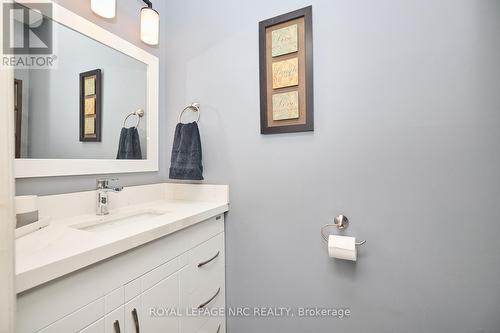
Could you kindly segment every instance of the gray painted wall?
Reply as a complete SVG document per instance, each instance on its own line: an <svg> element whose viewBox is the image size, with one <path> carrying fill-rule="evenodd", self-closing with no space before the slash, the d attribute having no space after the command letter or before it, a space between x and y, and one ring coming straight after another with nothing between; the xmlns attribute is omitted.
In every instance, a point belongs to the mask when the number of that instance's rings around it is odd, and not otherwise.
<svg viewBox="0 0 500 333"><path fill-rule="evenodd" d="M500 95L497 90L500 84L500 3L495 0L382 0L378 1L300 0L211 1L169 1L162 9L162 42L160 50L162 63L161 174L124 177L125 183L145 183L165 178L173 130L179 108L196 99L202 103L202 130L206 182L231 184L231 209L227 221L227 300L229 306L310 306L349 307L353 314L347 319L298 319L228 318L229 333L277 332L498 332L500 328L500 243L496 240L500 232L500 156L498 147L500 140ZM308 5L313 4L316 132L270 136L259 135L258 46L258 21ZM368 240L356 264L329 259L319 234L319 228L341 212L352 220L347 233ZM93 177L65 177L57 180L18 180L18 192L53 193L93 188Z"/></svg>
<svg viewBox="0 0 500 333"><path fill-rule="evenodd" d="M204 1L167 1L167 52L167 134L172 130L176 108L195 99L201 101L205 175L208 182L231 184L231 209L227 221L227 300L229 306L307 306L350 307L353 316L346 319L281 319L229 318L229 333L325 332L500 332L500 242L500 152L500 2L495 0L384 0L376 1L304 0ZM315 133L266 136L259 135L258 21L313 4L315 112ZM347 233L368 240L356 264L329 259L319 234L320 227L341 212L352 220Z"/></svg>

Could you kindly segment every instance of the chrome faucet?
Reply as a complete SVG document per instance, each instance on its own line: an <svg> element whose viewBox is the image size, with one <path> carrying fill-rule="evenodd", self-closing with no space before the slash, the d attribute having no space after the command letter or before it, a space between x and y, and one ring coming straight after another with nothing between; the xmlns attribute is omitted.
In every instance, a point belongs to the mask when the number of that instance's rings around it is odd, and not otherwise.
<svg viewBox="0 0 500 333"><path fill-rule="evenodd" d="M108 184L112 181L118 181L118 179L111 179L107 178L103 179L97 179L97 206L96 215L105 215L109 214L108 206L109 200L108 196L109 192L117 193L123 190L123 186L118 186L112 187Z"/></svg>

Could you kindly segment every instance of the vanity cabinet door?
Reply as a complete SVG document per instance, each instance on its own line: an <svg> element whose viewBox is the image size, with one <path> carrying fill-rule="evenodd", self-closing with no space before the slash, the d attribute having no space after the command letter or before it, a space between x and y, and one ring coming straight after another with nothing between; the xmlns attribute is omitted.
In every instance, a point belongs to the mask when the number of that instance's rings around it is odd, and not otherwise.
<svg viewBox="0 0 500 333"><path fill-rule="evenodd" d="M105 316L105 333L124 333L125 331L124 310L124 306L122 305L116 309Z"/></svg>
<svg viewBox="0 0 500 333"><path fill-rule="evenodd" d="M125 304L124 313L125 318L124 319L125 329L125 333L139 333L143 332L142 327L142 319L144 315L141 311L141 296L139 296Z"/></svg>
<svg viewBox="0 0 500 333"><path fill-rule="evenodd" d="M179 294L180 290L179 285L179 273L175 273L161 281L149 289L143 292L141 296L141 302L142 304L140 316L141 333L155 333L166 332L179 333L179 318L170 314L169 311L179 309Z"/></svg>

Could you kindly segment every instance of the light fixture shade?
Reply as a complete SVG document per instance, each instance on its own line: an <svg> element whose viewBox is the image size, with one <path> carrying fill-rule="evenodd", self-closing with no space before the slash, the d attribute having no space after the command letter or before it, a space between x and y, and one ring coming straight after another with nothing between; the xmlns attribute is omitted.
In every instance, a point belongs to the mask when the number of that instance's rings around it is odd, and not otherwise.
<svg viewBox="0 0 500 333"><path fill-rule="evenodd" d="M102 17L107 18L114 18L116 14L116 0L91 0L91 8L94 13Z"/></svg>
<svg viewBox="0 0 500 333"><path fill-rule="evenodd" d="M141 8L141 40L145 43L152 45L158 45L159 41L159 13L153 9L148 7Z"/></svg>

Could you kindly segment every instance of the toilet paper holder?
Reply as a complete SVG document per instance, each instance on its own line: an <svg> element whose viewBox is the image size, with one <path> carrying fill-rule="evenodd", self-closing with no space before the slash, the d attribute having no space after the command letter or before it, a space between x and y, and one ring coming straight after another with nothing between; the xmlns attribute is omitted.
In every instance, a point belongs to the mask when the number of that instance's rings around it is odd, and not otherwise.
<svg viewBox="0 0 500 333"><path fill-rule="evenodd" d="M339 215L334 218L334 224L330 224L324 225L321 229L321 234L324 241L328 243L328 235L325 234L325 230L330 227L337 227L338 230L342 230L347 228L349 225L349 221L347 217L343 215ZM356 246L360 246L366 243L366 239L362 241L358 242L355 243Z"/></svg>

